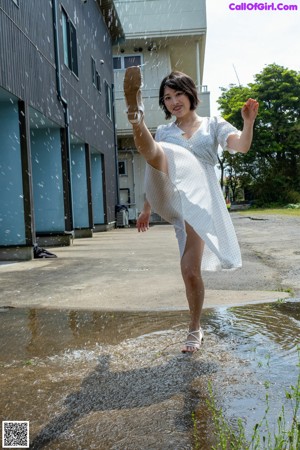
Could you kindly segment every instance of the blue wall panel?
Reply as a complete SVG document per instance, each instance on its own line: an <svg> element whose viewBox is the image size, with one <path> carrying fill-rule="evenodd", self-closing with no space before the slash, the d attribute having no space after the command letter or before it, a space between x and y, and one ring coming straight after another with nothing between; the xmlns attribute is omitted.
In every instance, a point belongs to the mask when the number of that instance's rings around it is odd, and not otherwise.
<svg viewBox="0 0 300 450"><path fill-rule="evenodd" d="M26 243L25 238L25 227L23 197L22 170L21 158L19 120L18 113L18 103L4 102L0 104L0 245L21 245Z"/></svg>
<svg viewBox="0 0 300 450"><path fill-rule="evenodd" d="M72 172L73 207L74 223L74 228L87 228L89 225L88 207L87 176L86 168L85 149L84 145L75 144L71 146Z"/></svg>
<svg viewBox="0 0 300 450"><path fill-rule="evenodd" d="M61 149L60 130L54 128L36 129L31 130L31 143L32 159L33 181L33 189L36 232L63 232L65 229L63 184L62 171Z"/></svg>
<svg viewBox="0 0 300 450"><path fill-rule="evenodd" d="M103 190L103 185L102 162L102 158L101 154L97 153L93 153L91 156L92 189L92 200L93 208L94 224L104 224L104 211Z"/></svg>

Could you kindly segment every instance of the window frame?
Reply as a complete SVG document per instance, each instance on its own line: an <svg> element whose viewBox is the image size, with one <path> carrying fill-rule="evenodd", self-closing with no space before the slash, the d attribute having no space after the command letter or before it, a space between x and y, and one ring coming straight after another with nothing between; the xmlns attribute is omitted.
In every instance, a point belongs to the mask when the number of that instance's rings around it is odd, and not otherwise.
<svg viewBox="0 0 300 450"><path fill-rule="evenodd" d="M113 58L113 70L115 71L122 70L122 61L121 56L117 55L114 55ZM115 61L118 60L120 61L120 67L115 68L114 65L114 61Z"/></svg>
<svg viewBox="0 0 300 450"><path fill-rule="evenodd" d="M127 160L125 159L119 159L118 162L118 175L121 177L128 177L128 173ZM120 173L120 163L122 163L124 168L124 173Z"/></svg>
<svg viewBox="0 0 300 450"><path fill-rule="evenodd" d="M79 75L78 61L77 40L77 33L76 28L72 21L67 13L63 7L62 10L62 27L63 41L64 63L78 79Z"/></svg>
<svg viewBox="0 0 300 450"><path fill-rule="evenodd" d="M99 93L102 94L102 78L99 71L97 69L95 57L91 56L91 67L92 83Z"/></svg>
<svg viewBox="0 0 300 450"><path fill-rule="evenodd" d="M96 63L95 59L91 56L91 67L92 79L92 83L96 88Z"/></svg>
<svg viewBox="0 0 300 450"><path fill-rule="evenodd" d="M102 89L101 76L99 72L99 71L96 70L96 88L101 95L102 93Z"/></svg>
<svg viewBox="0 0 300 450"><path fill-rule="evenodd" d="M112 110L113 106L112 101L112 89L107 80L104 81L105 91L105 103L106 111L106 115L112 122Z"/></svg>
<svg viewBox="0 0 300 450"><path fill-rule="evenodd" d="M121 67L119 68L115 68L112 70L117 71L124 71L129 65L128 66L125 64L125 60L129 58L140 58L140 63L138 64L129 64L131 65L135 65L142 66L143 64L143 55L139 53L132 53L134 54L129 54L113 55L113 68L114 66L114 60L119 59L121 63Z"/></svg>

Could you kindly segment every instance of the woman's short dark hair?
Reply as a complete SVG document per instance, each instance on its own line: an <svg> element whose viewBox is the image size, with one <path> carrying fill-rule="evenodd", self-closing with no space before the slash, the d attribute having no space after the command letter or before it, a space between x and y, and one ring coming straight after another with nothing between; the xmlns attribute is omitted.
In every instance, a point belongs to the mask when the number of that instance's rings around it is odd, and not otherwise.
<svg viewBox="0 0 300 450"><path fill-rule="evenodd" d="M191 104L190 109L195 110L200 102L195 84L191 77L181 72L173 71L167 76L163 79L160 86L159 95L159 104L165 114L166 119L171 119L172 115L167 109L164 102L164 92L166 86L176 91L180 91L187 95L189 99Z"/></svg>

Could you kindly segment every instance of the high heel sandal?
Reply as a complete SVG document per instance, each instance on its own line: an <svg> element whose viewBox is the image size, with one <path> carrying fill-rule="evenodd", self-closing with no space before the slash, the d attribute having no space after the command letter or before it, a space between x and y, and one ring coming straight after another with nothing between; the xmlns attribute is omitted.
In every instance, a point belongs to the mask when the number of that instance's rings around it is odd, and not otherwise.
<svg viewBox="0 0 300 450"><path fill-rule="evenodd" d="M185 347L186 348L182 349L182 353L193 353L199 350L200 347L204 339L204 334L202 328L198 330L194 331L190 331L188 334L187 339L185 343ZM188 347L192 348L190 349L192 350L187 350ZM199 337L198 338L197 333L199 333ZM190 338L191 336L193 339L192 341Z"/></svg>
<svg viewBox="0 0 300 450"><path fill-rule="evenodd" d="M131 124L139 124L142 120L144 116L144 106L142 102L141 88L142 86L142 77L140 68L137 66L133 66L126 69L124 80L124 89L125 99L127 107L127 113L128 119Z"/></svg>

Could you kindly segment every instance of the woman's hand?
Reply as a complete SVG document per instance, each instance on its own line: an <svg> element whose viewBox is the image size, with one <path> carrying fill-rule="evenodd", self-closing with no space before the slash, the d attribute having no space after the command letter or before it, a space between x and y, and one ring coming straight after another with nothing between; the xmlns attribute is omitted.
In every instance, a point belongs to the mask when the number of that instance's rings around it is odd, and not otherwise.
<svg viewBox="0 0 300 450"><path fill-rule="evenodd" d="M138 230L138 232L144 232L148 230L149 229L149 225L150 219L151 211L145 211L143 210L138 217L136 225Z"/></svg>
<svg viewBox="0 0 300 450"><path fill-rule="evenodd" d="M136 226L137 226L139 232L144 232L148 230L149 229L149 225L151 212L151 206L147 199L145 199L143 209L140 214L137 220Z"/></svg>
<svg viewBox="0 0 300 450"><path fill-rule="evenodd" d="M241 114L244 121L243 129L240 135L235 134L228 137L227 142L228 148L235 151L243 153L247 153L249 150L252 142L253 134L253 129L254 123L258 113L259 104L255 99L249 98L246 102L241 110Z"/></svg>
<svg viewBox="0 0 300 450"><path fill-rule="evenodd" d="M241 114L244 121L254 122L256 118L258 113L259 103L255 100L251 98L250 97L244 105L241 111Z"/></svg>

